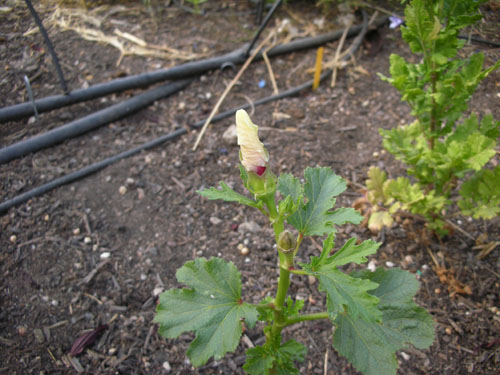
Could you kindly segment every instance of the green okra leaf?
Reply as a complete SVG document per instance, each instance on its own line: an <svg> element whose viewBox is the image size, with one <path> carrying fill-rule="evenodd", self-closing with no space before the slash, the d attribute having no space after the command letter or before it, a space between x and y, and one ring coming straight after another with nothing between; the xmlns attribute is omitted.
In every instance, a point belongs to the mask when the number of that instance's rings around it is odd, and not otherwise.
<svg viewBox="0 0 500 375"><path fill-rule="evenodd" d="M434 323L431 316L422 308L413 302L413 297L418 289L418 283L413 275L406 271L398 269L385 270L380 268L373 272L366 271L353 274L354 276L377 283L379 286L369 293L379 298L379 307L383 314L381 322L369 322L346 313L339 314L334 321L336 328L333 341L334 348L343 355L360 371L367 375L391 375L396 374L397 366L395 352L410 344L420 349L428 348L434 340Z"/></svg>
<svg viewBox="0 0 500 375"><path fill-rule="evenodd" d="M198 190L197 193L211 200L223 200L229 202L238 202L238 203L257 208L261 208L263 203L249 198L238 193L232 189L225 183L221 181L219 185L221 189L218 189L214 187L207 189L202 190Z"/></svg>
<svg viewBox="0 0 500 375"><path fill-rule="evenodd" d="M326 292L327 296L327 309L332 320L338 315L345 312L350 316L372 322L376 322L381 320L382 314L378 308L379 298L367 292L378 287L377 283L370 281L352 277L337 269L336 264L315 264L314 258L311 265L307 264L302 265L305 271L319 279L320 289Z"/></svg>
<svg viewBox="0 0 500 375"><path fill-rule="evenodd" d="M174 338L187 331L192 331L196 332L196 337L189 347L188 355L193 365L198 366L202 365L211 357L218 359L222 358L227 351L235 351L242 333L241 325L243 320L250 326L254 325L257 319L257 308L241 301L241 278L240 274L234 265L218 258L209 259L200 258L193 261L188 262L176 272L177 280L191 288L168 290L161 294L155 318L155 322L159 323L159 334L169 338Z"/></svg>
<svg viewBox="0 0 500 375"><path fill-rule="evenodd" d="M303 189L306 202L301 202L297 211L287 219L287 222L298 230L305 236L322 235L328 233L335 232L334 225L339 225L348 222L356 224L361 222L362 216L354 210L349 208L343 208L331 211L335 204L335 197L341 193L346 189L346 183L329 168L323 167L316 168L307 168L304 174L306 181ZM290 193L297 194L298 189L294 181L294 189L289 189Z"/></svg>
<svg viewBox="0 0 500 375"><path fill-rule="evenodd" d="M375 242L371 240L367 240L358 245L356 245L357 238L351 238L336 252L326 260L326 264L337 266L341 266L346 264L351 263L361 264L367 262L366 256L376 253L380 245L380 243Z"/></svg>

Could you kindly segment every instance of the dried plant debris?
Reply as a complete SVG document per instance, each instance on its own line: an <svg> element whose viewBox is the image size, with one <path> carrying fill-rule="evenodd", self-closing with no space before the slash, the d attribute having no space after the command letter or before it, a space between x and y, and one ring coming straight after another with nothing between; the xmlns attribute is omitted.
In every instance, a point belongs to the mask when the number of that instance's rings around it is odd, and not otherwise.
<svg viewBox="0 0 500 375"><path fill-rule="evenodd" d="M112 34L106 32L102 29L109 28L113 22L112 16L121 12L129 12L135 8L127 8L123 6L102 6L89 10L78 8L66 8L58 6L48 18L47 23L57 27L65 31L73 31L79 34L83 39L109 45L119 50L120 54L116 66L120 65L123 57L132 55L154 57L169 60L180 60L187 61L200 59L208 55L205 53L195 53L191 51L184 51L163 45L158 45L146 42L145 40L129 32L124 32L115 27Z"/></svg>

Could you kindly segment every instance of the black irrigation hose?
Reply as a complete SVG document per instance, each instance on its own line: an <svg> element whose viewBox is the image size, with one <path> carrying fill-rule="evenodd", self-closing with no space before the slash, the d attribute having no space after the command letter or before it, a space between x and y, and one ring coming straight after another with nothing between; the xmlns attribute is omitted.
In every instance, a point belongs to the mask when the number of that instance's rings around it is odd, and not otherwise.
<svg viewBox="0 0 500 375"><path fill-rule="evenodd" d="M44 39L56 70L62 90L66 94L70 93L61 68L56 54L50 39L37 13L30 0L24 0L35 21Z"/></svg>
<svg viewBox="0 0 500 375"><path fill-rule="evenodd" d="M245 55L247 59L250 54L250 53L259 37L263 31L265 29L271 18L279 6L282 4L283 0L276 0L269 12L268 12L266 16L256 33L253 39L247 49Z"/></svg>
<svg viewBox="0 0 500 375"><path fill-rule="evenodd" d="M500 42L489 40L480 37L464 35L460 34L462 35L458 35L457 38L469 41L468 40L478 43L486 44L496 48L499 48L500 46Z"/></svg>
<svg viewBox="0 0 500 375"><path fill-rule="evenodd" d="M0 204L0 214L4 213L11 208L19 204L26 202L31 199L60 186L67 184L94 173L118 161L136 154L142 151L153 148L167 141L172 140L186 133L186 128L180 128L180 129L150 141L139 146L83 168L77 171L56 179L50 182L15 197ZM270 96L256 101L252 105L256 106L264 104L290 96L295 95L308 88L312 87L313 79L303 84L285 91L279 94ZM349 55L354 54L360 45L364 35L367 30L367 17L363 13L363 24L360 30L360 37L353 42ZM239 107L223 112L213 117L212 122L219 121L230 116L234 115L237 110L251 108L251 104L246 104ZM323 80L331 75L332 71L328 70L322 73L320 80ZM198 129L204 125L205 119L191 126Z"/></svg>
<svg viewBox="0 0 500 375"><path fill-rule="evenodd" d="M243 47L224 55L203 60L190 62L167 69L163 69L151 72L117 79L107 82L94 85L84 89L79 89L71 92L67 95L55 95L36 100L35 103L39 113L48 111L69 105L105 96L114 93L136 88L142 88L162 81L186 78L204 73L207 71L217 69L224 63L230 61L240 62L244 60L243 56L246 47ZM28 117L33 115L33 107L30 102L27 102L0 109L0 123Z"/></svg>
<svg viewBox="0 0 500 375"><path fill-rule="evenodd" d="M86 116L44 133L0 149L0 164L4 164L14 159L53 145L67 139L84 133L126 116L147 106L157 100L171 95L185 88L193 79L186 79L163 85L127 100Z"/></svg>
<svg viewBox="0 0 500 375"><path fill-rule="evenodd" d="M104 96L109 94L134 88L147 86L165 80L185 78L205 73L210 70L218 69L225 63L239 64L245 61L244 55L247 47L244 46L232 52L221 56L203 60L190 62L170 68L114 80L91 86L85 89L76 90L67 95L57 95L36 100L35 104L39 113L48 111L84 101ZM316 47L340 38L344 31L340 30L313 37L296 40L289 43L277 46L268 51L267 55L271 57ZM0 123L28 117L34 114L32 102L27 102L0 109ZM348 37L360 32L362 25L349 28ZM388 17L381 17L375 21L374 25L379 26L387 21ZM258 54L257 58L262 57Z"/></svg>
<svg viewBox="0 0 500 375"><path fill-rule="evenodd" d="M4 213L11 208L43 194L53 189L80 179L96 172L118 161L136 154L142 151L156 147L167 141L172 140L186 133L186 128L179 129L143 144L134 148L108 158L83 168L77 171L53 180L47 183L15 197L0 204L0 214ZM312 86L312 80L301 85L285 91L277 95L273 95L259 100L253 103L254 107L260 105L287 97L298 93L303 90ZM239 107L221 113L213 117L212 122L219 121L235 114L237 110L250 108L252 104L246 104ZM191 126L195 128L199 128L203 126L205 119ZM325 71L322 75L322 80L331 74L331 71Z"/></svg>

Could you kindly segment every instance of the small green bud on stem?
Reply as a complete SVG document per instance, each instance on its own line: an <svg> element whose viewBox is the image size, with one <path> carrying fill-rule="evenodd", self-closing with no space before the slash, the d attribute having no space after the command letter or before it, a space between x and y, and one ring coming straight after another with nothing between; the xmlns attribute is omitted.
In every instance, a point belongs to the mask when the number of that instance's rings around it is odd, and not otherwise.
<svg viewBox="0 0 500 375"><path fill-rule="evenodd" d="M291 253L293 252L296 246L296 240L288 230L284 230L279 236L278 241L278 246L279 250L286 254Z"/></svg>

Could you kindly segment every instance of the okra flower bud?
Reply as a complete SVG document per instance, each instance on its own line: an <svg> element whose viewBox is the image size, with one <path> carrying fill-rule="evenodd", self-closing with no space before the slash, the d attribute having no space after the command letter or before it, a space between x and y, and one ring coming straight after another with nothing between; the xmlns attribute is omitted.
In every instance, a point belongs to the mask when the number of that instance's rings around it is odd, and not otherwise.
<svg viewBox="0 0 500 375"><path fill-rule="evenodd" d="M258 126L253 123L245 110L238 110L236 113L236 123L238 143L240 147L240 160L247 172L253 172L260 176L261 176L265 173L269 159L268 153L258 136Z"/></svg>
<svg viewBox="0 0 500 375"><path fill-rule="evenodd" d="M236 113L236 124L238 143L240 147L240 151L239 155L241 163L245 173L243 178L246 188L253 193L256 199L264 199L264 197L272 197L273 201L276 188L276 178L268 167L269 157L268 153L258 136L258 126L253 123L245 110L238 110Z"/></svg>
<svg viewBox="0 0 500 375"><path fill-rule="evenodd" d="M295 248L297 243L295 239L291 233L287 230L283 230L285 231L281 232L278 238L278 243L277 243L279 250L286 254L292 252Z"/></svg>

